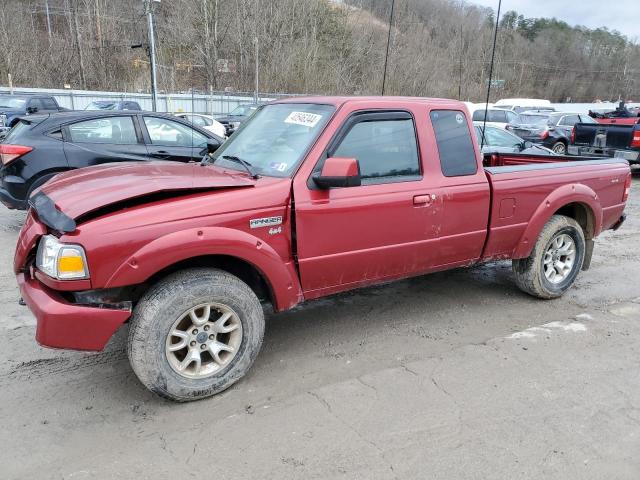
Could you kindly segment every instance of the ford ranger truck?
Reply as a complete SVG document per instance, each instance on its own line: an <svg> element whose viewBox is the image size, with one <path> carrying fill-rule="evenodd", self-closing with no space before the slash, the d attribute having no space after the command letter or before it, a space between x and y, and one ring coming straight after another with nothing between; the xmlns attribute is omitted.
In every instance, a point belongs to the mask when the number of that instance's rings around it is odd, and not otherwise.
<svg viewBox="0 0 640 480"><path fill-rule="evenodd" d="M146 387L164 397L180 401L199 399L223 391L246 374L261 349L265 325L263 305L270 302L276 312L286 310L306 301L369 285L483 262L512 259L514 281L526 293L545 300L559 297L571 287L580 271L588 268L597 235L620 226L631 183L629 164L623 159L593 159L510 154L481 155L465 104L453 100L391 97L312 97L281 100L261 107L223 146L212 146L201 163L151 162L96 166L60 174L31 197L29 211L18 240L14 265L22 297L37 319L36 339L42 346L100 351L122 325L129 322L128 355L134 372Z"/></svg>

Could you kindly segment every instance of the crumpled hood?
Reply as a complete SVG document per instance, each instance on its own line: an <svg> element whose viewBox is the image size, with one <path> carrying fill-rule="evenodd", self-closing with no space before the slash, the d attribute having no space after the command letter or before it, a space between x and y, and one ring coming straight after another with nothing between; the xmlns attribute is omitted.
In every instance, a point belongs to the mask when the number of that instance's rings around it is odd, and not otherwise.
<svg viewBox="0 0 640 480"><path fill-rule="evenodd" d="M58 210L73 219L100 208L126 200L162 192L179 192L205 190L223 188L252 187L256 182L243 174L231 174L211 165L204 166L197 163L183 163L164 161L130 162L89 167L59 174L39 190L52 200Z"/></svg>

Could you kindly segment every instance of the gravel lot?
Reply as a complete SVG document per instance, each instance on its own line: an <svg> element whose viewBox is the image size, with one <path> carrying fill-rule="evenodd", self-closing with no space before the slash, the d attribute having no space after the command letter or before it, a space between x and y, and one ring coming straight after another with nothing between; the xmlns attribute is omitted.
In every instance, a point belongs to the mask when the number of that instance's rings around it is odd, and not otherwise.
<svg viewBox="0 0 640 480"><path fill-rule="evenodd" d="M617 232L607 232L598 239L591 271L581 273L574 288L562 299L546 302L528 297L514 287L509 262L430 275L312 302L292 311L269 316L263 351L247 378L221 395L197 403L177 404L157 399L140 385L128 365L124 349L125 327L104 351L96 355L39 348L34 339L35 320L27 309L18 305L19 294L11 269L14 245L25 214L0 208L0 303L3 314L0 324L0 479L170 478L283 479L293 478L432 479L638 479L640 475L640 296L640 171L635 172L626 225Z"/></svg>

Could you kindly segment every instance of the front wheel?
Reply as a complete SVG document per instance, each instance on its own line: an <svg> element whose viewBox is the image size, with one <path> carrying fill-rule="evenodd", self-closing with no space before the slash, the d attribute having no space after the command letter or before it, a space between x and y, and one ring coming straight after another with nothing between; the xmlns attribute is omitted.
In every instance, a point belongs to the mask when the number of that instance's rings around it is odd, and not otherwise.
<svg viewBox="0 0 640 480"><path fill-rule="evenodd" d="M585 252L585 242L584 233L581 227L574 219L560 215L554 215L543 228L529 257L522 259L513 260L512 267L518 287L523 291L539 298L547 299L559 297L572 286L583 264Z"/></svg>
<svg viewBox="0 0 640 480"><path fill-rule="evenodd" d="M244 376L254 361L261 347L264 331L264 315L260 302L252 290L238 278L222 270L202 268L181 271L167 277L147 292L136 307L131 322L128 344L128 355L134 372L146 387L160 396L178 401L189 401L207 397L223 391Z"/></svg>

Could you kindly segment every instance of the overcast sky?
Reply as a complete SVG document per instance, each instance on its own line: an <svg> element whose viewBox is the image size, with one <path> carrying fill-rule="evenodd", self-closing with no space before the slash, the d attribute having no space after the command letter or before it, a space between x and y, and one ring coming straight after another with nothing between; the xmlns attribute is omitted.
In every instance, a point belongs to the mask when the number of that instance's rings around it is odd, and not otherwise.
<svg viewBox="0 0 640 480"><path fill-rule="evenodd" d="M611 30L617 30L637 43L640 39L640 0L502 0L501 14L510 10L515 10L526 17L535 18L545 17L550 18L554 17L564 21L573 26L582 25L592 29L605 26ZM465 0L468 2L490 7L497 11L498 0Z"/></svg>

